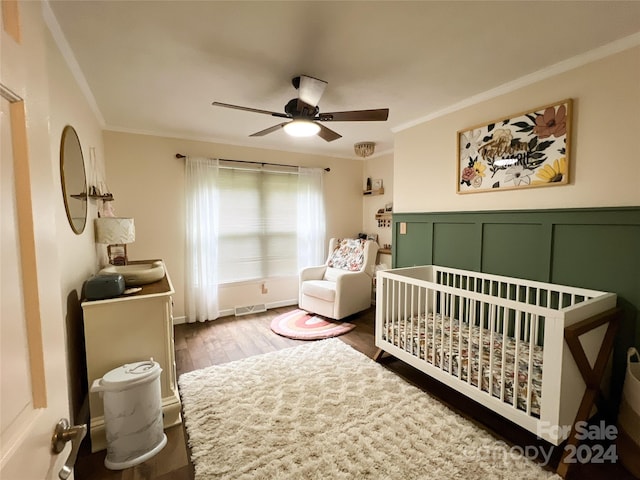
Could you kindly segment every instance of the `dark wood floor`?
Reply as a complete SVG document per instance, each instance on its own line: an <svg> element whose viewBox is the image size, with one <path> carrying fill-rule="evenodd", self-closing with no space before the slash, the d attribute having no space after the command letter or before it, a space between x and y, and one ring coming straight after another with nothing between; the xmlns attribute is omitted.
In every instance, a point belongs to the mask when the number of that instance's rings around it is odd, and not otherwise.
<svg viewBox="0 0 640 480"><path fill-rule="evenodd" d="M177 325L175 331L176 366L178 375L189 371L298 345L306 342L285 338L274 334L269 327L272 318L295 307L288 307L241 317L226 317L211 322ZM75 468L75 479L83 480L193 480L193 468L190 464L185 432L181 425L167 429L168 444L162 451L151 459L137 466L121 471L109 471L104 466L105 450L91 455L88 440L84 442ZM381 361L388 368L425 391L435 396L466 417L482 426L512 445L520 446L541 445L548 449L549 445L536 439L533 435L413 368L389 356ZM357 325L355 329L339 338L371 358L376 350L374 343L374 310L370 309L347 319ZM633 480L632 476L619 464L576 464L568 474L568 480L594 480L598 479ZM556 467L561 449L555 448L552 464Z"/></svg>

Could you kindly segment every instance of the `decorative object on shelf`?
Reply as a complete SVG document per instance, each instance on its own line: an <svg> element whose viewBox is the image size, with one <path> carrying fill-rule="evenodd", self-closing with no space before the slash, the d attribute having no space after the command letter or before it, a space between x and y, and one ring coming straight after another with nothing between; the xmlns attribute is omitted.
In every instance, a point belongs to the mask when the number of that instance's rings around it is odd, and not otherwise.
<svg viewBox="0 0 640 480"><path fill-rule="evenodd" d="M460 131L457 135L458 148L457 183L457 193L473 193L477 192L568 184L571 130L571 114L572 100L568 99L557 103L541 107L531 112L526 112Z"/></svg>
<svg viewBox="0 0 640 480"><path fill-rule="evenodd" d="M390 227L392 222L392 216L391 211L387 211L386 212L384 208L380 208L382 209L379 209L375 216L377 223L378 227Z"/></svg>
<svg viewBox="0 0 640 480"><path fill-rule="evenodd" d="M393 203L391 202L385 204L385 212L392 212L393 207Z"/></svg>
<svg viewBox="0 0 640 480"><path fill-rule="evenodd" d="M89 165L90 169L89 188L89 198L100 199L104 201L112 201L113 197L109 190L104 178L105 177L103 167L98 164L96 157L95 147L91 146L89 149Z"/></svg>
<svg viewBox="0 0 640 480"><path fill-rule="evenodd" d="M372 182L372 190L374 191L381 190L383 187L383 183L382 179L373 179Z"/></svg>
<svg viewBox="0 0 640 480"><path fill-rule="evenodd" d="M354 151L357 156L364 158L370 156L374 153L375 149L375 143L367 141L365 142L361 142L354 144Z"/></svg>
<svg viewBox="0 0 640 480"><path fill-rule="evenodd" d="M91 187L89 195L89 198L94 199L99 199L106 202L107 201L113 201L114 199L112 194L111 193L99 194L99 190L95 187Z"/></svg>
<svg viewBox="0 0 640 480"><path fill-rule="evenodd" d="M367 177L366 186L366 190L369 191L372 189L372 185L371 178L369 177Z"/></svg>
<svg viewBox="0 0 640 480"><path fill-rule="evenodd" d="M135 227L133 218L113 217L100 217L95 220L96 234L96 242L102 244L108 244L107 250L110 264L115 265L125 265L128 263L126 247L128 243L133 243L135 240Z"/></svg>
<svg viewBox="0 0 640 480"><path fill-rule="evenodd" d="M105 177L103 166L98 164L96 157L95 147L91 146L89 149L89 167L90 173L88 195L88 199L101 200L101 202L98 206L98 217L114 217L115 215L112 205L107 202L112 202L114 199L112 193L110 193L107 185L104 179Z"/></svg>

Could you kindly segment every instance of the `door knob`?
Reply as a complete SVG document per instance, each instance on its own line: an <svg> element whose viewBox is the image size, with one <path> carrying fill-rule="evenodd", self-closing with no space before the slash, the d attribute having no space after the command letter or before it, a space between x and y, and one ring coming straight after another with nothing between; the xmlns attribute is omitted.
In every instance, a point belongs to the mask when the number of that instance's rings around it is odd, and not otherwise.
<svg viewBox="0 0 640 480"><path fill-rule="evenodd" d="M79 450L81 443L87 432L87 425L80 425L70 426L69 422L66 418L62 418L56 426L52 438L52 449L53 453L58 454L64 449L66 442L71 441L72 445L71 451L67 460L59 473L59 479L65 480L69 477L73 469Z"/></svg>

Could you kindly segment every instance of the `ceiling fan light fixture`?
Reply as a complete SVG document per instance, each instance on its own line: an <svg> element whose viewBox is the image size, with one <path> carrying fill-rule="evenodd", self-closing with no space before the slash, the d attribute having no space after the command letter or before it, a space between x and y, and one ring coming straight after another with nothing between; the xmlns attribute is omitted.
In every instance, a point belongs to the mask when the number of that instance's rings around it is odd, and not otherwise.
<svg viewBox="0 0 640 480"><path fill-rule="evenodd" d="M314 122L307 120L294 120L283 126L286 133L291 136L296 137L307 137L315 135L320 131L320 126Z"/></svg>

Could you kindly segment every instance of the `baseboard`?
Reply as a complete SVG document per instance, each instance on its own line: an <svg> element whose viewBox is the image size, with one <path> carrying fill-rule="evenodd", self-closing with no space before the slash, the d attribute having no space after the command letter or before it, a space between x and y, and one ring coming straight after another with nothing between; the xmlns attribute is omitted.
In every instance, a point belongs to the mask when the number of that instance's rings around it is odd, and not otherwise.
<svg viewBox="0 0 640 480"><path fill-rule="evenodd" d="M298 305L298 298L294 299L284 300L281 301L266 303L266 309L269 310L275 308L279 308L289 306ZM235 308L225 309L220 311L220 317L231 316L235 314Z"/></svg>
<svg viewBox="0 0 640 480"><path fill-rule="evenodd" d="M294 299L291 299L268 303L266 305L267 310L275 308L279 308L289 306L293 306L298 304L298 298ZM233 316L235 312L235 308L228 308L220 311L219 317ZM173 316L173 325L183 324L187 323L186 316Z"/></svg>

